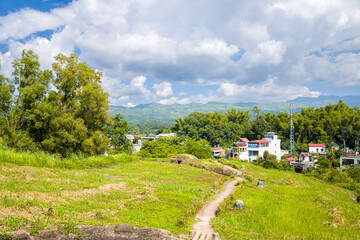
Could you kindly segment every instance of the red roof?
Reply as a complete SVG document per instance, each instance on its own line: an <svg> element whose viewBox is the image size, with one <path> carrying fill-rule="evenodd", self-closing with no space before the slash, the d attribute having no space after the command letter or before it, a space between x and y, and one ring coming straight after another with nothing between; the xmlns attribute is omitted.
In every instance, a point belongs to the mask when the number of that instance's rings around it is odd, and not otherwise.
<svg viewBox="0 0 360 240"><path fill-rule="evenodd" d="M234 146L238 147L242 147L246 146L246 143L234 143Z"/></svg>
<svg viewBox="0 0 360 240"><path fill-rule="evenodd" d="M355 157L360 158L360 155L359 154L355 155L357 154L345 154L345 157ZM344 155L341 156L344 157Z"/></svg>
<svg viewBox="0 0 360 240"><path fill-rule="evenodd" d="M300 155L309 156L309 153L307 152L301 152Z"/></svg>
<svg viewBox="0 0 360 240"><path fill-rule="evenodd" d="M309 147L326 147L326 144L322 144L316 143L318 144L308 144Z"/></svg>
<svg viewBox="0 0 360 240"><path fill-rule="evenodd" d="M282 159L282 161L291 162L292 161L296 161L296 158L293 158L289 157L291 158Z"/></svg>
<svg viewBox="0 0 360 240"><path fill-rule="evenodd" d="M261 144L265 143L269 143L269 140L261 139L263 140L258 140L248 141L251 143L257 143Z"/></svg>
<svg viewBox="0 0 360 240"><path fill-rule="evenodd" d="M217 152L221 152L226 151L224 150L220 147L212 147L212 151Z"/></svg>
<svg viewBox="0 0 360 240"><path fill-rule="evenodd" d="M240 140L246 143L250 141L246 138L240 138Z"/></svg>

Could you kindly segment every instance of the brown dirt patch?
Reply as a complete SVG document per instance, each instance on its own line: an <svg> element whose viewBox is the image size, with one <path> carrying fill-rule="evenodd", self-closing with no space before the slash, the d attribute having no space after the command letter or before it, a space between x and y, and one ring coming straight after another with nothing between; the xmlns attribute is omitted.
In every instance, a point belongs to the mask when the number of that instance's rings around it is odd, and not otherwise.
<svg viewBox="0 0 360 240"><path fill-rule="evenodd" d="M5 208L1 209L0 214L0 218L2 218L10 216L21 216L30 219L34 216L38 216L44 213L43 212L41 209L40 209L36 207L30 207L26 209L21 209L14 207L8 207L10 208Z"/></svg>
<svg viewBox="0 0 360 240"><path fill-rule="evenodd" d="M112 190L120 190L125 189L125 183L123 182L119 182L121 183L113 183L100 186L98 188L86 189L71 191L62 191L61 194L62 197L72 197L77 196L75 197L81 196L97 194L102 193L106 193Z"/></svg>

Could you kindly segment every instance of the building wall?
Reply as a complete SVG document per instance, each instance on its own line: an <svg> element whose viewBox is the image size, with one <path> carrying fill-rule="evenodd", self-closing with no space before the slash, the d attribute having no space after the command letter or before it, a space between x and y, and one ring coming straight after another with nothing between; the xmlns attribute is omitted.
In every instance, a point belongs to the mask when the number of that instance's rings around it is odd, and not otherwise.
<svg viewBox="0 0 360 240"><path fill-rule="evenodd" d="M341 156L340 159L340 166L347 165L355 164L356 165L360 166L360 158L358 157L345 157Z"/></svg>
<svg viewBox="0 0 360 240"><path fill-rule="evenodd" d="M308 152L310 153L314 153L325 154L326 152L326 147L312 147L308 146Z"/></svg>

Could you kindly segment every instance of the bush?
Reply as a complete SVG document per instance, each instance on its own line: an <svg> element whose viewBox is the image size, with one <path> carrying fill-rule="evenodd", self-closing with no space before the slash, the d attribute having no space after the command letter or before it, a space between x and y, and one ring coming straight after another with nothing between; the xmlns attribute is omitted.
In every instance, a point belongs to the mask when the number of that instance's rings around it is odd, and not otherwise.
<svg viewBox="0 0 360 240"><path fill-rule="evenodd" d="M143 157L156 158L167 158L179 154L184 154L184 153L193 155L199 158L207 158L211 157L212 151L210 146L207 141L203 140L197 141L193 139L186 139L182 137L173 137L167 138L163 137L152 141L146 141L142 143L142 147L138 155Z"/></svg>

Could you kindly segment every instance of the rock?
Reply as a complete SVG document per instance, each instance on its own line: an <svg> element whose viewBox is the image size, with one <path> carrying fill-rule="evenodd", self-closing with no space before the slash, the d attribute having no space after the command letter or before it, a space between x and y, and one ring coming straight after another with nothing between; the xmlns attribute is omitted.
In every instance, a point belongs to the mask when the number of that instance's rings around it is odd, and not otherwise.
<svg viewBox="0 0 360 240"><path fill-rule="evenodd" d="M15 240L33 240L33 239L30 235L30 234L22 230L18 230L20 231L11 232L11 238Z"/></svg>
<svg viewBox="0 0 360 240"><path fill-rule="evenodd" d="M135 227L130 225L119 225L121 224L115 226L115 231L114 229L115 233L131 232L135 230Z"/></svg>
<svg viewBox="0 0 360 240"><path fill-rule="evenodd" d="M240 209L241 210L243 208L244 204L245 203L241 200L236 200L234 206L236 209Z"/></svg>
<svg viewBox="0 0 360 240"><path fill-rule="evenodd" d="M257 185L258 188L263 188L263 182L261 181L259 181Z"/></svg>

